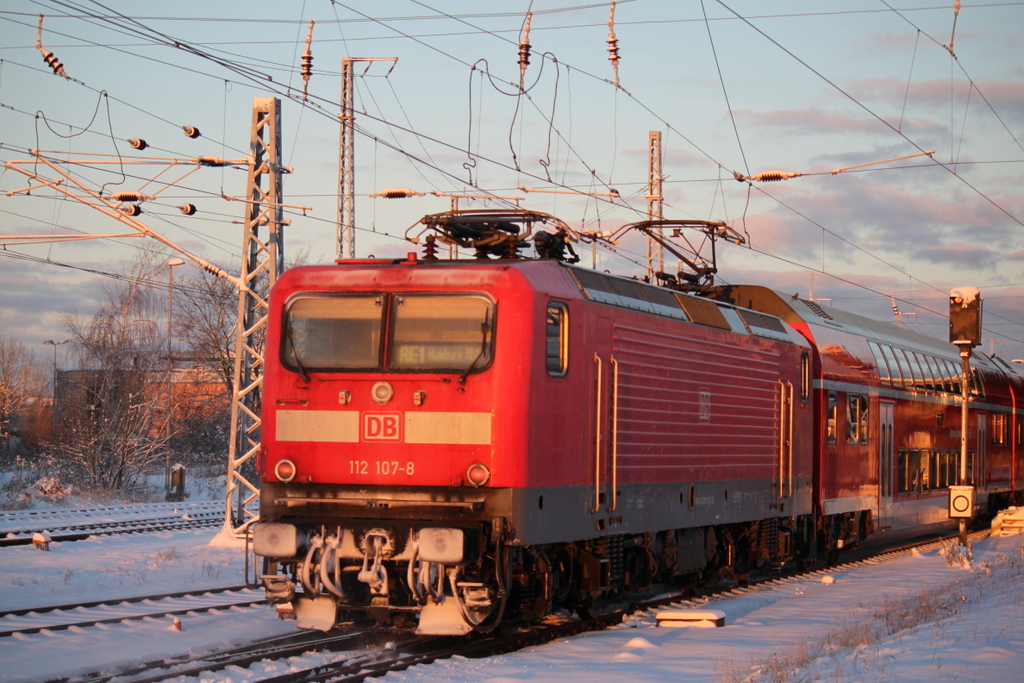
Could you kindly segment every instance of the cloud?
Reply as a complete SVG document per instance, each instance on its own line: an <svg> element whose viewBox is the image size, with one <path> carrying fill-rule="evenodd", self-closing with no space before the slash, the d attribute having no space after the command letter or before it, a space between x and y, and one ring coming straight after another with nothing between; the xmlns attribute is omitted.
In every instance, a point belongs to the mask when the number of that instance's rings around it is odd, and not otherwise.
<svg viewBox="0 0 1024 683"><path fill-rule="evenodd" d="M958 242L952 242L947 244L925 247L912 252L914 257L936 264L945 264L974 269L993 266L998 258L998 252L975 245Z"/></svg>
<svg viewBox="0 0 1024 683"><path fill-rule="evenodd" d="M877 121L863 116L854 117L830 112L820 108L814 107L805 109L796 109L759 112L742 111L736 113L737 119L743 120L745 124L779 132L794 132L802 134L843 134L852 132L877 133L879 124Z"/></svg>
<svg viewBox="0 0 1024 683"><path fill-rule="evenodd" d="M969 101L988 112L988 104L1002 117L1020 121L1024 119L1024 83L1007 81L991 81L972 83L963 79L945 80L912 81L908 84L905 80L886 78L854 79L844 83L844 88L855 93L858 98L865 101L884 102L902 107L905 98L909 106L926 105L944 109L948 113L951 97L955 106L961 109Z"/></svg>
<svg viewBox="0 0 1024 683"><path fill-rule="evenodd" d="M0 308L0 329L5 336L13 337L22 341L31 348L43 340L49 338L63 338L64 330L60 317L62 312L76 308L83 311L93 310L97 304L103 278L63 269L51 264L17 260L13 258L4 258L0 273L0 287L5 293Z"/></svg>

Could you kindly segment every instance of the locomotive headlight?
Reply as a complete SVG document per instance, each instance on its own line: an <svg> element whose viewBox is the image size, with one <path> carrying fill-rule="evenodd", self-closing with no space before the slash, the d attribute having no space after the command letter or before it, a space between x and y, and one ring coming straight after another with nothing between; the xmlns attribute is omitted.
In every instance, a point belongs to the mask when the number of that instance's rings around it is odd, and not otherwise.
<svg viewBox="0 0 1024 683"><path fill-rule="evenodd" d="M373 399L379 404L383 405L390 401L394 395L394 389L388 382L382 381L375 384L372 389L371 392Z"/></svg>
<svg viewBox="0 0 1024 683"><path fill-rule="evenodd" d="M477 463L470 466L467 471L466 477L470 484L476 487L482 486L488 482L490 478L490 470L483 464Z"/></svg>
<svg viewBox="0 0 1024 683"><path fill-rule="evenodd" d="M280 481L289 482L295 477L297 469L294 463L289 460L281 460L276 465L274 469L275 474Z"/></svg>

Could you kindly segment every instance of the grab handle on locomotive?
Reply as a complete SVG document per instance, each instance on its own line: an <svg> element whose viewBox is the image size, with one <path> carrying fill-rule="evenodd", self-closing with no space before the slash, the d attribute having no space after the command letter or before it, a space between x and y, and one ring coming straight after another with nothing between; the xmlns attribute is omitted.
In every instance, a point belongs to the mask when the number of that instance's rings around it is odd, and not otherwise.
<svg viewBox="0 0 1024 683"><path fill-rule="evenodd" d="M794 390L792 383L778 380L780 408L779 419L779 452L778 491L776 499L792 497L793 463L794 404L793 400Z"/></svg>
<svg viewBox="0 0 1024 683"><path fill-rule="evenodd" d="M593 514L599 511L600 507L600 471L601 449L601 407L602 385L602 362L598 354L594 354L596 384L595 405L595 435L594 440L595 462L595 496L594 505L590 512Z"/></svg>
<svg viewBox="0 0 1024 683"><path fill-rule="evenodd" d="M610 357L609 361L612 368L612 421L611 430L612 434L611 455L611 504L608 510L610 512L615 510L617 506L617 470L618 448L618 400L619 378L619 363L614 357Z"/></svg>

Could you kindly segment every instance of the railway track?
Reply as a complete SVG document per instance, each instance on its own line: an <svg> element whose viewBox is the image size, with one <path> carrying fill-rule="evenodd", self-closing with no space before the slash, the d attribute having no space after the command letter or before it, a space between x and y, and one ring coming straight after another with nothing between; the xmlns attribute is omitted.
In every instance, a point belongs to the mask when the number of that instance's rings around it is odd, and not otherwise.
<svg viewBox="0 0 1024 683"><path fill-rule="evenodd" d="M191 658L185 656L138 665L109 674L63 679L59 683L100 683L115 679L143 683L152 683L180 676L196 676L230 668L246 668L259 661L284 658L315 652L322 653L322 663L301 669L290 664L288 673L260 678L264 683L297 683L301 681L337 681L356 683L388 673L457 656L477 658L505 653L594 630L601 630L622 622L628 615L664 608L682 609L707 607L717 602L774 588L783 583L811 579L881 563L911 554L915 549L930 549L945 543L954 536L930 538L870 552L862 550L839 563L747 582L716 586L700 595L688 596L679 593L661 596L606 610L602 613L585 619L578 618L555 623L543 623L508 634L498 634L472 639L452 637L419 637L407 632L388 631L312 633L302 632L250 644L243 647ZM976 532L971 538L976 540L989 532Z"/></svg>
<svg viewBox="0 0 1024 683"><path fill-rule="evenodd" d="M99 625L159 618L253 606L266 603L262 591L240 586L182 592L14 610L0 612L0 637L85 628Z"/></svg>
<svg viewBox="0 0 1024 683"><path fill-rule="evenodd" d="M83 540L91 536L146 532L217 526L223 522L223 504L214 502L198 503L167 503L74 509L74 519L69 519L67 510L30 511L12 511L0 512L0 547L32 544L35 534L45 532L53 542L65 542Z"/></svg>

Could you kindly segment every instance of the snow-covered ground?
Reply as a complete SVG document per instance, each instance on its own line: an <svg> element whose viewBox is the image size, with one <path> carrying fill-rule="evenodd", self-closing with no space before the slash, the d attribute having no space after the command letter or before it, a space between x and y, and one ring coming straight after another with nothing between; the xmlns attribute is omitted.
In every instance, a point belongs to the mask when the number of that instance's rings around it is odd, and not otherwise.
<svg viewBox="0 0 1024 683"><path fill-rule="evenodd" d="M1018 536L988 538L975 542L970 566L950 565L937 548L896 559L833 573L777 582L767 589L754 589L708 605L727 614L724 628L658 628L655 613L638 614L617 628L555 642L504 656L480 660L453 659L390 674L384 680L423 683L499 683L586 680L590 683L720 681L1024 681L1024 541ZM0 610L240 584L243 578L243 549L218 540L214 531L197 530L96 538L73 543L54 543L49 553L27 546L0 548ZM112 662L137 662L293 631L295 622L280 622L270 607L250 607L221 613L182 616L182 631L174 629L170 619L112 624L105 627L0 638L0 681L46 680L76 672L109 670ZM266 662L247 670L203 675L201 681L252 681L320 663L321 655L309 655L296 662Z"/></svg>

